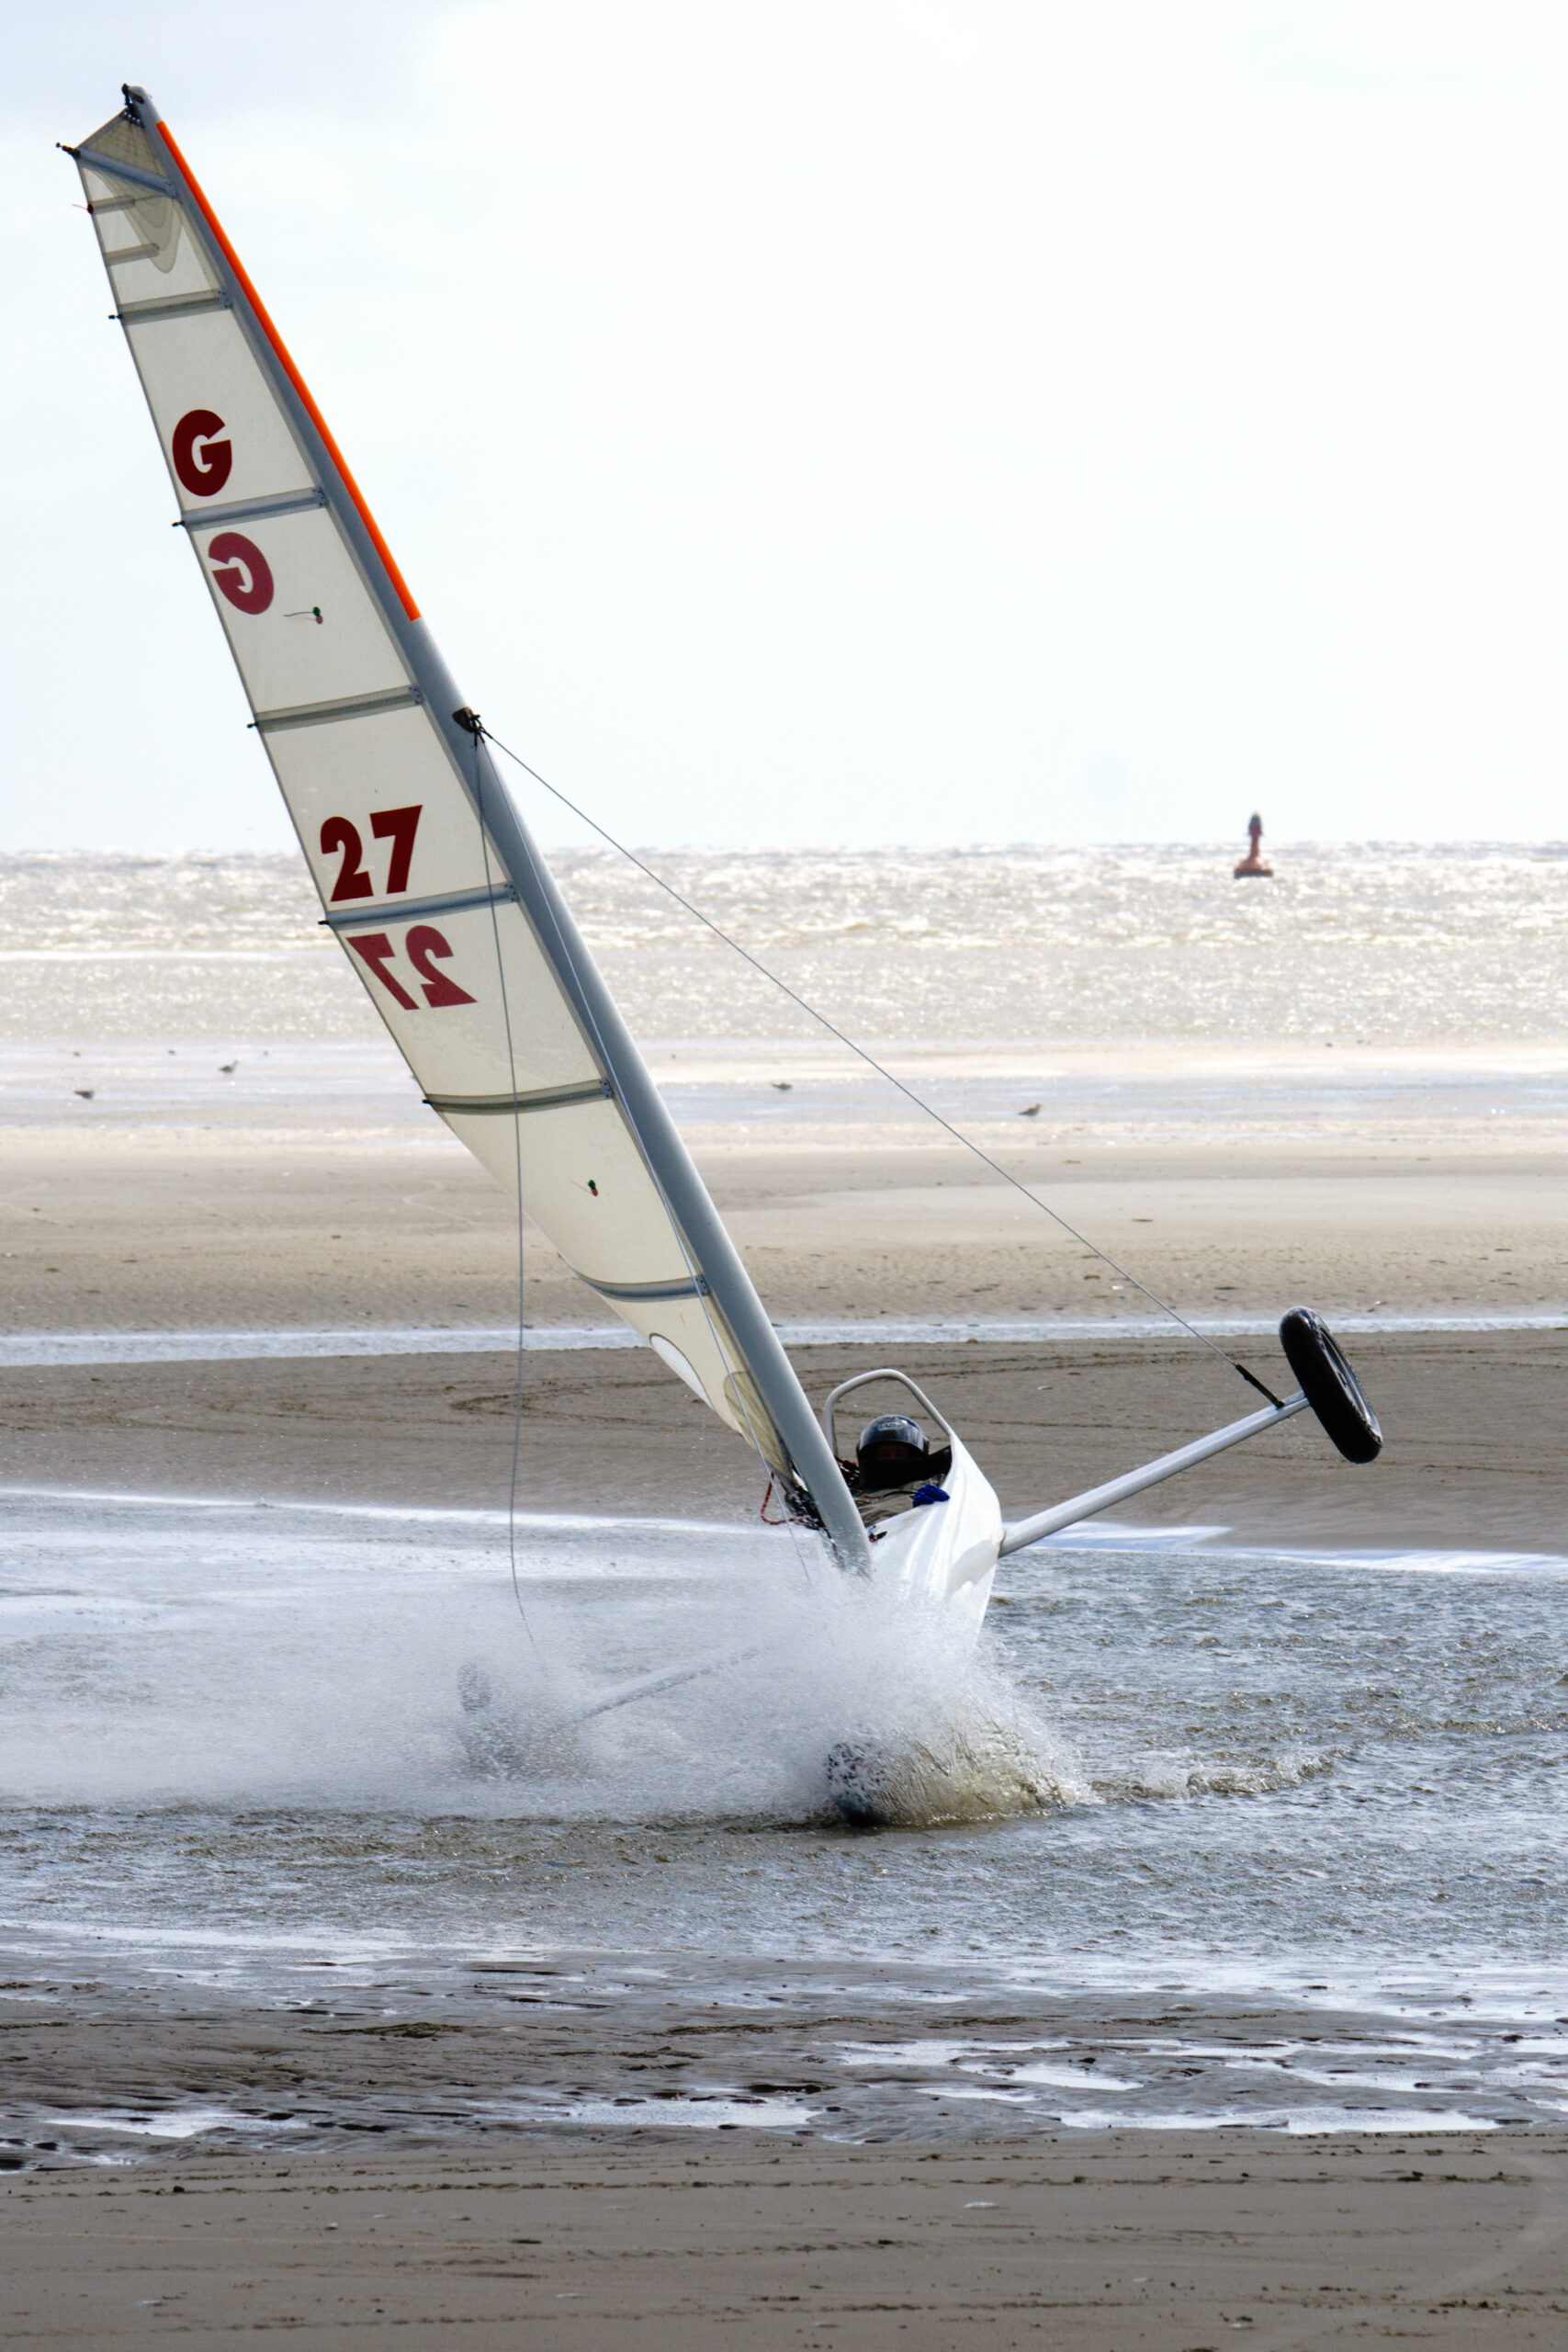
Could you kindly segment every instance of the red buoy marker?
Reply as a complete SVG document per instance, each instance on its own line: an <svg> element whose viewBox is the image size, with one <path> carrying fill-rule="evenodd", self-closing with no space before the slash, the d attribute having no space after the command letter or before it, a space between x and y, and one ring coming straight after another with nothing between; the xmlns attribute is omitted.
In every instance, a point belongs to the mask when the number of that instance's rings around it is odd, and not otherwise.
<svg viewBox="0 0 1568 2352"><path fill-rule="evenodd" d="M1263 858L1261 853L1262 824L1260 816L1255 813L1248 823L1249 847L1247 854L1234 868L1233 878L1272 878L1273 868Z"/></svg>

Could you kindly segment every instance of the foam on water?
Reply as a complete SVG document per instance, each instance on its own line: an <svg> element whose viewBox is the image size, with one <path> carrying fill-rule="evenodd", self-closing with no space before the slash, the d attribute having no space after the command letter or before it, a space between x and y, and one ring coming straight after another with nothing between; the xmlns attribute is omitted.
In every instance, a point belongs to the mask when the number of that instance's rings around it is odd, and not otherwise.
<svg viewBox="0 0 1568 2352"><path fill-rule="evenodd" d="M847 1736L888 1757L888 1807L908 1820L973 1818L1059 1799L1063 1790L1031 1750L1015 1705L946 1628L837 1577L815 1544L790 1532L558 1515L522 1521L514 1592L501 1514L254 1507L35 1497L17 1492L0 1635L6 1708L0 1736L0 1782L11 1804L254 1804L388 1805L567 1817L809 1815L827 1804L826 1757ZM616 1713L583 1717L598 1698L641 1675L712 1657L725 1669Z"/></svg>
<svg viewBox="0 0 1568 2352"><path fill-rule="evenodd" d="M290 2122L262 2118L243 2110L203 2105L138 2113L130 2110L97 2112L73 2111L39 2118L44 2128L73 2134L173 2141L207 2137L220 2132L241 2130L248 2133L277 2132L300 2128Z"/></svg>
<svg viewBox="0 0 1568 2352"><path fill-rule="evenodd" d="M690 2098L671 2093L661 2098L622 2097L617 2099L491 2103L478 2111L486 2120L522 2125L571 2124L594 2129L798 2129L818 2120L818 2110L795 2101L766 2097L738 2098L716 2095Z"/></svg>

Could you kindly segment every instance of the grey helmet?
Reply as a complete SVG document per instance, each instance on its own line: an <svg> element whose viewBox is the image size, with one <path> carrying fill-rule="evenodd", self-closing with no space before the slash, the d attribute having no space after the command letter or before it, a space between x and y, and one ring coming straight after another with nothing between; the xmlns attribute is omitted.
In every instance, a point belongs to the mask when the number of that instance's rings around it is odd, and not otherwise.
<svg viewBox="0 0 1568 2352"><path fill-rule="evenodd" d="M875 1492L906 1486L926 1476L930 1465L930 1451L926 1435L918 1421L906 1415L887 1414L870 1421L862 1432L855 1450L862 1490Z"/></svg>

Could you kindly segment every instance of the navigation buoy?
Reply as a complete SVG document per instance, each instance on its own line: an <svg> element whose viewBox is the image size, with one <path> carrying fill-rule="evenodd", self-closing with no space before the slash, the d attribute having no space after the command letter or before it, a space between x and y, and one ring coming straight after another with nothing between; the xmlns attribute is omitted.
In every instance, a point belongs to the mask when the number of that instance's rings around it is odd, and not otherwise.
<svg viewBox="0 0 1568 2352"><path fill-rule="evenodd" d="M1233 878L1272 878L1273 868L1262 858L1260 847L1263 829L1260 816L1255 813L1248 822L1249 846L1247 854L1234 868Z"/></svg>

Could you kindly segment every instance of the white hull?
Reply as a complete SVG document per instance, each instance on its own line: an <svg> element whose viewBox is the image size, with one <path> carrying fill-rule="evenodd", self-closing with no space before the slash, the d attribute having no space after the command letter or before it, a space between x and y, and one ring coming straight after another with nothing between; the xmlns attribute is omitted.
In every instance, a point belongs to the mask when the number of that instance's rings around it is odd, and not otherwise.
<svg viewBox="0 0 1568 2352"><path fill-rule="evenodd" d="M875 1592L899 1604L940 1611L958 1628L966 1627L970 1643L976 1639L989 1601L995 1568L1004 1534L1004 1523L996 1492L960 1441L953 1436L952 1465L943 1481L950 1500L912 1510L871 1529L872 1580Z"/></svg>

